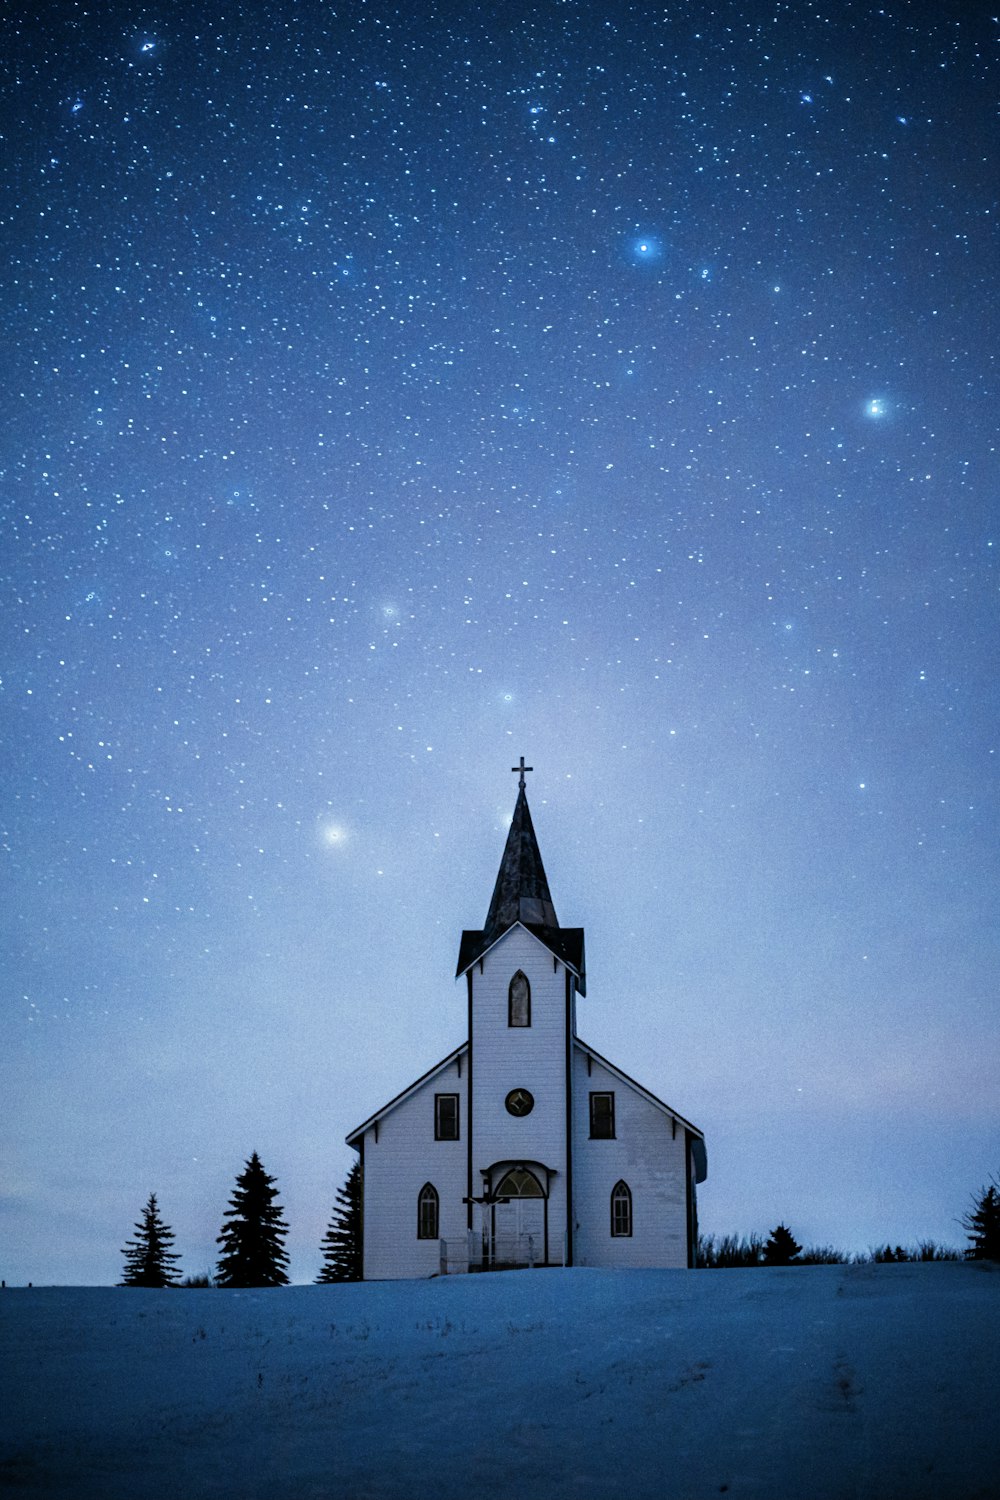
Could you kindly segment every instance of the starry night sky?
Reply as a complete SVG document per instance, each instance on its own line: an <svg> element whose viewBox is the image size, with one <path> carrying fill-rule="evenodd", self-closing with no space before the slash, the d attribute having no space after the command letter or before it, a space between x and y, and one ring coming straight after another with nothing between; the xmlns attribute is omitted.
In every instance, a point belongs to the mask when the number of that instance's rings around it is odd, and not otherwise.
<svg viewBox="0 0 1000 1500"><path fill-rule="evenodd" d="M235 1175L255 1148L281 1186L295 1280L311 1280L334 1194L352 1158L343 1135L465 1037L465 989L452 983L460 930L484 921L525 754L532 813L560 921L587 928L589 995L579 1003L579 1033L707 1132L710 1174L699 1201L705 1231L767 1231L782 1217L801 1239L851 1248L930 1237L957 1245L970 1196L1000 1164L996 827L998 23L983 6L909 3L538 4L204 4L53 3L9 21L3 110L2 661L4 1276L10 1281L112 1282L144 1199L155 1190L187 1273L208 1269Z"/></svg>

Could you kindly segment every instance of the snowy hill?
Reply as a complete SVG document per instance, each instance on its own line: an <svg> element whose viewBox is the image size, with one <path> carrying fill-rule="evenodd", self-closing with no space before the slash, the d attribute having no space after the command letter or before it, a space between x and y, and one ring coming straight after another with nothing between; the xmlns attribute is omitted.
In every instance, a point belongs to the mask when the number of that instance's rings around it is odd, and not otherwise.
<svg viewBox="0 0 1000 1500"><path fill-rule="evenodd" d="M474 1495L526 1500L692 1500L721 1495L778 1500L995 1500L1000 1493L1000 1270L994 1266L944 1263L713 1272L529 1271L421 1282L240 1292L97 1289L7 1290L0 1294L0 1361L5 1385L0 1416L0 1486L7 1494L109 1500L467 1500Z"/></svg>

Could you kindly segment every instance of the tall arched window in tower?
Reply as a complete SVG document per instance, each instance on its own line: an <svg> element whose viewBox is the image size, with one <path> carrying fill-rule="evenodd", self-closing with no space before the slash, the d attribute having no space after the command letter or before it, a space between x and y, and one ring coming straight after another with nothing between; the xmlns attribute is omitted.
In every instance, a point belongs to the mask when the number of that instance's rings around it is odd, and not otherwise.
<svg viewBox="0 0 1000 1500"><path fill-rule="evenodd" d="M439 1235L439 1196L435 1188L428 1182L422 1188L418 1196L418 1223L417 1238L422 1239L437 1239Z"/></svg>
<svg viewBox="0 0 1000 1500"><path fill-rule="evenodd" d="M523 971L518 970L510 981L508 1003L508 1027L529 1027L531 1023L531 997L529 981Z"/></svg>
<svg viewBox="0 0 1000 1500"><path fill-rule="evenodd" d="M611 1196L611 1237L632 1237L632 1196L629 1187L623 1180L619 1180L613 1188Z"/></svg>

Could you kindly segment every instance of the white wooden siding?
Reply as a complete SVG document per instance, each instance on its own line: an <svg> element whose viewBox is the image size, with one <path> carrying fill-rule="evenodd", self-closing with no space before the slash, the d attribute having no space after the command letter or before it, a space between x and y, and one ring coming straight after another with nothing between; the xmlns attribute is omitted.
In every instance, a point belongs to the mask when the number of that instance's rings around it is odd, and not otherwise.
<svg viewBox="0 0 1000 1500"><path fill-rule="evenodd" d="M427 1277L439 1273L439 1240L417 1239L417 1199L423 1185L430 1181L440 1197L439 1237L458 1245L465 1241L467 1222L467 1169L470 1128L468 1097L470 1066L474 1075L471 1131L473 1196L483 1192L483 1171L499 1162L540 1162L549 1171L548 1236L550 1260L562 1262L566 1228L567 1179L566 1102L566 969L528 930L515 925L473 966L473 1049L454 1058L393 1105L364 1133L364 1262L366 1279ZM596 1059L574 1041L571 1080L573 1148L574 1260L577 1265L608 1267L686 1267L688 1259L686 1125ZM434 1140L434 1098L437 1093L459 1094L460 1140ZM615 1139L590 1140L590 1092L611 1092L615 1100ZM531 985L531 1027L508 1027L508 988L520 968ZM619 1179L628 1184L632 1199L632 1236L611 1236L611 1193ZM516 1086L529 1090L535 1101L530 1115L518 1119L506 1111L505 1098ZM575 993L569 1021L575 1035Z"/></svg>
<svg viewBox="0 0 1000 1500"><path fill-rule="evenodd" d="M468 1061L463 1057L452 1062L379 1120L377 1128L371 1125L364 1135L364 1275L366 1280L429 1277L439 1270L439 1241L417 1239L417 1203L420 1190L427 1181L437 1189L440 1204L439 1235L448 1239L464 1238L466 1228L465 1186L468 1118L467 1101ZM434 1100L437 1093L459 1094L459 1141L434 1140Z"/></svg>
<svg viewBox="0 0 1000 1500"><path fill-rule="evenodd" d="M473 1142L474 1194L481 1192L481 1172L499 1160L528 1160L541 1162L552 1170L549 1205L549 1243L553 1258L561 1258L566 1222L566 1121L565 1088L566 1056L566 970L560 961L556 967L552 953L524 928L515 925L485 955L482 973L477 962L473 968ZM508 1027L508 992L511 979L519 969L527 975L531 989L531 1026ZM515 1118L506 1111L505 1098L514 1087L525 1087L534 1097L534 1109L524 1118Z"/></svg>
<svg viewBox="0 0 1000 1500"><path fill-rule="evenodd" d="M671 1117L595 1060L588 1075L588 1055L580 1048L574 1048L574 1148L573 1171L575 1213L574 1260L578 1266L686 1268L687 1264L686 1129L679 1123L673 1132ZM589 1097L591 1092L613 1092L615 1103L615 1139L590 1140ZM620 1179L629 1186L632 1196L633 1231L631 1237L611 1237L611 1192Z"/></svg>

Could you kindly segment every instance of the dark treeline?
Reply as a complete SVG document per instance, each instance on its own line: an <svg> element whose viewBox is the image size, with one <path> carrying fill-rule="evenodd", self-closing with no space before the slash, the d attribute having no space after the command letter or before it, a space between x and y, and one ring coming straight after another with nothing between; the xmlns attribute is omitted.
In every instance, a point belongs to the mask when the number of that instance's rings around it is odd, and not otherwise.
<svg viewBox="0 0 1000 1500"><path fill-rule="evenodd" d="M710 1269L754 1267L772 1265L806 1266L811 1265L946 1261L957 1261L970 1257L957 1248L941 1246L930 1240L908 1247L887 1245L859 1253L850 1253L829 1245L799 1247L798 1252L785 1255L781 1243L767 1256L767 1250L771 1240L766 1241L761 1235L752 1233L748 1235L699 1236L697 1267Z"/></svg>
<svg viewBox="0 0 1000 1500"><path fill-rule="evenodd" d="M823 1264L925 1262L969 1260L1000 1260L1000 1178L994 1178L973 1197L969 1209L958 1221L965 1231L968 1244L964 1251L926 1240L912 1246L884 1244L862 1253L848 1253L831 1246L801 1247L783 1222L777 1226L767 1240L755 1232L748 1235L698 1236L697 1267L711 1269L768 1266L801 1266Z"/></svg>
<svg viewBox="0 0 1000 1500"><path fill-rule="evenodd" d="M222 1247L214 1274L206 1272L180 1280L175 1264L179 1258L171 1249L175 1235L160 1217L156 1194L151 1194L135 1227L135 1237L124 1246L125 1267L121 1285L148 1287L263 1287L287 1285L288 1256L283 1246L289 1230L276 1197L278 1190L254 1151L237 1180L217 1243ZM1000 1178L995 1178L972 1197L969 1209L959 1220L969 1243L964 1251L926 1240L910 1246L885 1244L854 1254L826 1245L803 1247L784 1223L777 1224L766 1240L761 1234L699 1236L696 1265L705 1269L972 1260L1000 1260ZM316 1283L362 1280L362 1181L360 1164L355 1162L336 1198L328 1228L321 1245L324 1260Z"/></svg>

